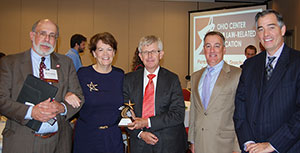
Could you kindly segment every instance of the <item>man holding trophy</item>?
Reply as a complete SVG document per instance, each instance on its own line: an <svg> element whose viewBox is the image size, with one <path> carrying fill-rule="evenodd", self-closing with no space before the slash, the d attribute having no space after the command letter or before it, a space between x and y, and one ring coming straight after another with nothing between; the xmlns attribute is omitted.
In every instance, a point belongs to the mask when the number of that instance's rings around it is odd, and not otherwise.
<svg viewBox="0 0 300 153"><path fill-rule="evenodd" d="M184 126L185 105L179 80L177 75L164 68L159 66L159 62L162 58L164 54L162 43L160 39L155 36L145 36L140 40L138 48L139 50L139 56L145 65L145 69L140 69L134 72L131 72L125 75L123 90L125 103L126 102L134 103L132 114L133 122L127 124L129 130L128 131L130 135L131 153L154 153L181 153L186 151L187 147L187 137Z"/></svg>

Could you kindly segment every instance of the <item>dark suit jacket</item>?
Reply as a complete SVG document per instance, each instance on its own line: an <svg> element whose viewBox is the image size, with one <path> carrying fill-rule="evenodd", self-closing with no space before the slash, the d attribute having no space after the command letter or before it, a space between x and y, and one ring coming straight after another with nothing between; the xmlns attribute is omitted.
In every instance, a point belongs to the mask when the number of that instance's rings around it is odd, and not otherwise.
<svg viewBox="0 0 300 153"><path fill-rule="evenodd" d="M265 81L265 74L266 52L262 52L256 56L247 60L244 64L236 95L235 104L234 122L241 149L243 149L243 144L250 140L257 142L270 142L280 153L299 152L300 146L300 67L300 52L292 49L286 46L285 45L269 81Z"/></svg>
<svg viewBox="0 0 300 153"><path fill-rule="evenodd" d="M180 84L179 80L177 75L161 67L160 68L156 85L155 98L155 111L156 115L150 118L151 122L151 128L144 128L143 131L148 131L152 133L157 136L159 140L157 144L153 146L146 144L143 140L138 138L137 136L141 130L129 130L130 135L130 139L131 153L142 153L152 152L151 150L156 153L181 153L185 152L187 144L187 138L183 122L184 122L185 108L184 101ZM131 102L135 103L134 107L134 111L137 117L142 117L143 91L144 69L140 69L136 71L129 73L125 75L124 86L124 100L126 101L130 100ZM144 149L149 148L151 149Z"/></svg>
<svg viewBox="0 0 300 153"><path fill-rule="evenodd" d="M33 73L30 50L14 55L9 55L1 59L0 64L0 113L8 118L6 125L3 131L3 152L8 153L15 153L19 152L26 153L31 153L34 146L34 131L24 125L29 121L24 119L24 118L29 107L16 101L27 75ZM59 102L64 102L67 107L67 115L65 116L57 115L58 127L57 153L66 153L71 152L72 136L72 130L68 120L71 117L79 110L79 108L75 109L64 101L64 97L67 92L74 92L82 101L84 100L75 69L72 61L67 56L55 53L51 53L51 68L57 70L59 82L57 83L53 83L54 86L58 87L58 91L54 99Z"/></svg>

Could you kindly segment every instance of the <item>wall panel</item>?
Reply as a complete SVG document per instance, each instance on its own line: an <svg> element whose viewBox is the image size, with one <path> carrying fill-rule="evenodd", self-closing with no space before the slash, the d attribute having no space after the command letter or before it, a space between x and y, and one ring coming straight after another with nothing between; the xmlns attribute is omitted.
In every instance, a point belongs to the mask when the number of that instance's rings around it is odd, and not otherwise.
<svg viewBox="0 0 300 153"><path fill-rule="evenodd" d="M177 73L179 77L182 84L182 87L186 87L185 83L186 83L185 77L188 73L188 17L188 11L195 10L196 8L196 3L178 2L165 2L164 34L165 39L164 43L165 49L164 66L172 71Z"/></svg>
<svg viewBox="0 0 300 153"><path fill-rule="evenodd" d="M132 60L136 48L141 37L148 35L155 35L161 38L162 41L164 41L164 2L151 1L143 0L130 0L130 7L129 5L130 10L129 14L130 18L129 17L130 22L129 25L129 61L130 61L128 66L130 71L131 70Z"/></svg>
<svg viewBox="0 0 300 153"><path fill-rule="evenodd" d="M118 43L118 50L113 63L116 66L121 68L125 71L129 70L128 69L127 65L128 65L128 26L129 23L128 18L128 0L105 0L99 1L95 0L94 11L94 34L96 33L105 32L109 32L114 36Z"/></svg>
<svg viewBox="0 0 300 153"><path fill-rule="evenodd" d="M94 13L94 0L61 0L59 1L58 10L58 24L60 28L60 37L58 42L59 42L58 52L64 54L70 49L70 39L73 34L78 33L84 35L89 40L92 36L94 33L94 17L93 19ZM81 58L84 66L92 64L92 59L91 54L90 54L88 49L88 45L86 45L86 49L84 53L81 53Z"/></svg>
<svg viewBox="0 0 300 153"><path fill-rule="evenodd" d="M21 34L21 19L20 21L21 15L21 0L15 0L13 1L2 1L0 7L0 52L4 52L6 54L12 54L20 52Z"/></svg>
<svg viewBox="0 0 300 153"><path fill-rule="evenodd" d="M21 46L21 50L26 50L30 48L31 46L31 42L30 38L29 33L31 30L32 26L37 20L45 18L48 18L53 21L57 23L57 18L58 0L50 0L52 1L44 0L22 0L21 9Z"/></svg>

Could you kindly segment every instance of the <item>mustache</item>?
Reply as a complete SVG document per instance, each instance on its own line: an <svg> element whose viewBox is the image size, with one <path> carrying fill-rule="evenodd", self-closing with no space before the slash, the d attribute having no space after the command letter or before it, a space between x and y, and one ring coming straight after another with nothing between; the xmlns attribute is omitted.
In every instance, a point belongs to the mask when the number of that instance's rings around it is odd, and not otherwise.
<svg viewBox="0 0 300 153"><path fill-rule="evenodd" d="M43 45L48 47L52 49L55 47L53 46L49 43L45 42L41 42L40 45Z"/></svg>

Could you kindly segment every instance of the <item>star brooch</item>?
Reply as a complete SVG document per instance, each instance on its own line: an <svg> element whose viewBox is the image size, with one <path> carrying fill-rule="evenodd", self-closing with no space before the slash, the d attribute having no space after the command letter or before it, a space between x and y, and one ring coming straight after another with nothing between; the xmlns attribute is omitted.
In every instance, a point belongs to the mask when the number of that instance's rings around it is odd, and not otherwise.
<svg viewBox="0 0 300 153"><path fill-rule="evenodd" d="M98 91L98 89L96 87L99 85L97 84L93 84L93 82L89 82L91 83L86 85L89 87L91 93L94 89L94 91Z"/></svg>

